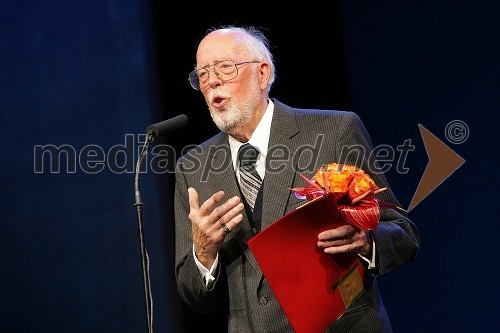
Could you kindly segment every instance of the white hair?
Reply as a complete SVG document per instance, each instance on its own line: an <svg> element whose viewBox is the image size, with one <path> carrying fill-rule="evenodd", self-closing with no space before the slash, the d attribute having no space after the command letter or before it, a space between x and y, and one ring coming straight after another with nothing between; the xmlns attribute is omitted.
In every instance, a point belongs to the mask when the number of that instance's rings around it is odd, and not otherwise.
<svg viewBox="0 0 500 333"><path fill-rule="evenodd" d="M270 45L268 40L264 33L255 27L251 26L245 27L239 27L231 25L228 25L217 28L212 28L208 30L205 36L215 31L224 29L225 30L237 31L242 33L245 39L245 44L250 54L256 57L260 61L264 61L270 64L270 76L269 81L267 87L267 91L269 92L274 81L276 76L276 71L273 56L269 49Z"/></svg>

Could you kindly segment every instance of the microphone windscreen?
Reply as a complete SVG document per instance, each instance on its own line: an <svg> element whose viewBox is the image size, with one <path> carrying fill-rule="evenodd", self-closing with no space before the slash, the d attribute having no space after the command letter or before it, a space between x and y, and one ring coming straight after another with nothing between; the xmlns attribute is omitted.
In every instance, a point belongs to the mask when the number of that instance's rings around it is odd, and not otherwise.
<svg viewBox="0 0 500 333"><path fill-rule="evenodd" d="M187 125L188 119L185 114L181 114L175 117L153 124L148 126L145 133L151 133L154 137L158 137L170 132L177 130Z"/></svg>

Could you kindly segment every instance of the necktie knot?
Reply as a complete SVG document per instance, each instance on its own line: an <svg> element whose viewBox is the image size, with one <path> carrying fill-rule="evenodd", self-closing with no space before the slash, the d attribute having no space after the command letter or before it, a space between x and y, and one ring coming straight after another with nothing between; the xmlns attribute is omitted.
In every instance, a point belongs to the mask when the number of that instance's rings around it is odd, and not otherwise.
<svg viewBox="0 0 500 333"><path fill-rule="evenodd" d="M240 167L244 167L247 168L252 167L252 170L253 169L260 153L256 148L251 145L247 143L240 147L238 154L239 163Z"/></svg>

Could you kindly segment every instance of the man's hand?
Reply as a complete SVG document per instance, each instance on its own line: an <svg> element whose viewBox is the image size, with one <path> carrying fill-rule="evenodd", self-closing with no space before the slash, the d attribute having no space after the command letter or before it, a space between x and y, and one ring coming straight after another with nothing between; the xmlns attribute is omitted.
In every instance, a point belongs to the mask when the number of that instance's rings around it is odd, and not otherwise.
<svg viewBox="0 0 500 333"><path fill-rule="evenodd" d="M194 247L197 259L209 270L216 258L218 252L222 247L224 240L228 233L238 225L242 220L243 216L240 212L244 206L239 197L236 196L227 200L224 204L218 205L226 195L222 190L214 194L200 206L198 192L193 188L188 188L190 210L189 217L192 223L192 232ZM225 225L226 231L223 230Z"/></svg>
<svg viewBox="0 0 500 333"><path fill-rule="evenodd" d="M372 243L371 234L367 231L357 229L348 224L340 227L322 232L318 235L318 239L317 246L323 249L325 253L331 254L353 252L368 257L371 255L372 247Z"/></svg>

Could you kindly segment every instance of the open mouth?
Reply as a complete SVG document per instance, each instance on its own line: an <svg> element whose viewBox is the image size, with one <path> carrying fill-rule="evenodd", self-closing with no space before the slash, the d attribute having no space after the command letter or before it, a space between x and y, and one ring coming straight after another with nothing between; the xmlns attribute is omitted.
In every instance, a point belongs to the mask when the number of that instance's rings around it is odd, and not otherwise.
<svg viewBox="0 0 500 333"><path fill-rule="evenodd" d="M211 105L215 108L221 108L227 103L231 96L229 94L222 92L218 92L214 91L212 92L211 101Z"/></svg>
<svg viewBox="0 0 500 333"><path fill-rule="evenodd" d="M224 104L225 98L221 96L216 96L212 98L212 105L217 108L219 108Z"/></svg>

